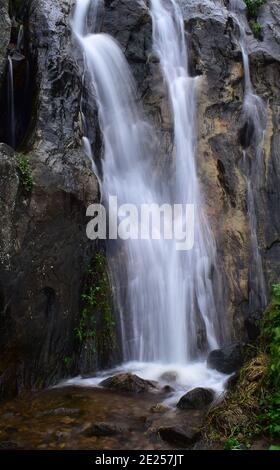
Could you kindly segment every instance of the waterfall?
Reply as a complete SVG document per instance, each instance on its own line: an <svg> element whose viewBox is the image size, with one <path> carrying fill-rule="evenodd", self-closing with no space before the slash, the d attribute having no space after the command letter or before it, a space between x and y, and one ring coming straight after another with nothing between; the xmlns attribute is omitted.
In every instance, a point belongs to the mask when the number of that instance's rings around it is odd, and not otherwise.
<svg viewBox="0 0 280 470"><path fill-rule="evenodd" d="M239 40L242 54L244 71L244 97L243 108L244 122L242 142L244 149L243 169L247 187L247 212L249 221L251 240L251 260L249 274L249 307L251 311L264 308L267 304L266 288L263 269L262 260L259 247L257 231L256 205L255 196L256 192L260 190L262 180L262 176L264 172L263 165L263 157L262 146L266 124L266 106L263 100L255 92L251 79L246 29L248 28L247 21L245 14L245 4L240 0L231 0L230 4L231 12L239 27L240 35ZM248 149L251 145L254 151L255 160L251 162L248 156Z"/></svg>
<svg viewBox="0 0 280 470"><path fill-rule="evenodd" d="M217 271L215 242L203 209L203 201L197 173L196 156L196 89L197 79L190 76L188 68L188 50L185 37L184 22L181 10L175 0L164 2L160 0L151 0L151 13L153 24L153 37L154 49L159 58L162 71L167 85L174 125L174 151L175 167L173 189L176 202L193 204L195 208L195 247L178 261L180 265L180 281L182 300L180 315L186 316L186 322L188 357L193 358L198 354L197 345L198 325L202 325L204 330L206 350L217 348L222 335L222 320L218 312L221 305L221 296L219 296L219 276ZM214 280L216 275L216 286Z"/></svg>
<svg viewBox="0 0 280 470"><path fill-rule="evenodd" d="M217 348L222 337L221 319L219 315L220 298L214 296L219 292L215 242L203 210L203 202L196 169L196 144L195 111L196 79L190 77L188 70L187 49L185 41L182 15L175 1L171 0L167 9L161 1L151 1L151 15L153 22L154 48L159 57L168 89L174 122L174 155L169 155L170 171L165 176L157 174L157 165L160 152L154 129L145 117L130 68L117 42L105 33L89 33L92 29L87 19L91 7L97 13L100 1L93 3L89 0L77 0L72 23L73 32L83 53L84 61L84 86L91 88L90 96L94 95L98 108L99 121L104 143L101 169L98 173L104 205L108 207L111 196L118 196L118 205L127 204L140 208L144 204L157 204L162 207L167 204L192 204L195 209L195 247L188 251L178 251L176 239L153 238L150 234L144 239L110 240L107 245L108 260L116 306L120 319L124 363L121 370L132 370L151 379L160 379L160 375L165 369L177 370L181 390L207 384L220 391L225 377L215 371L206 368L205 358L208 351ZM92 162L92 168L96 171L89 138L85 136L83 140L86 154ZM156 233L162 234L161 220L157 222ZM118 215L120 222L126 216L125 211ZM181 226L186 227L188 222L186 215Z"/></svg>
<svg viewBox="0 0 280 470"><path fill-rule="evenodd" d="M14 84L14 80L13 63L12 58L8 55L8 59L7 82L7 88L8 110L8 115L9 137L9 142L8 142L11 147L15 149L16 141L16 135L15 112L15 107Z"/></svg>
<svg viewBox="0 0 280 470"><path fill-rule="evenodd" d="M20 25L20 26L17 39L16 51L21 52L24 44L24 29L23 25Z"/></svg>

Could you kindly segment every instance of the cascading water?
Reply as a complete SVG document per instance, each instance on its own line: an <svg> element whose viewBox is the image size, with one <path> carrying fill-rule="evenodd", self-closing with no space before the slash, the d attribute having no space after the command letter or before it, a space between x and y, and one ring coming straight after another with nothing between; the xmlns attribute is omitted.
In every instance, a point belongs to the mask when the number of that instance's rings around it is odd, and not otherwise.
<svg viewBox="0 0 280 470"><path fill-rule="evenodd" d="M264 308L267 304L266 289L261 256L258 244L255 193L260 190L262 179L262 175L264 174L262 145L266 124L266 106L263 100L255 93L251 79L247 39L246 31L248 28L247 20L245 14L245 5L242 0L231 0L230 7L233 16L239 27L240 35L240 45L242 53L244 72L244 100L243 105L244 123L242 140L242 144L244 148L243 168L247 183L247 211L249 220L251 239L251 259L249 277L249 307L251 311ZM254 149L255 159L252 163L248 157L247 149L251 146Z"/></svg>
<svg viewBox="0 0 280 470"><path fill-rule="evenodd" d="M222 335L221 317L219 318L218 309L220 305L220 300L217 295L219 291L218 282L215 294L213 286L214 282L213 277L217 274L216 265L216 249L214 240L203 209L203 205L197 173L195 157L196 131L195 107L196 85L197 79L190 77L188 69L187 44L185 38L184 23L181 11L175 0L164 2L160 0L151 0L151 12L153 23L153 31L154 49L159 58L164 77L168 88L169 98L171 104L174 123L174 154L175 164L174 185L174 198L176 202L193 204L195 209L195 248L184 255L178 254L179 259L177 261L180 266L181 293L183 300L180 306L182 316L186 316L186 322L188 353L189 358L197 356L197 325L202 323L205 329L206 350L217 348Z"/></svg>
<svg viewBox="0 0 280 470"><path fill-rule="evenodd" d="M190 361L201 358L211 349L217 347L221 335L221 326L214 297L215 257L215 244L203 211L195 163L195 79L189 78L182 16L175 2L170 0L171 10L164 8L160 1L151 1L151 12L154 28L154 46L160 58L167 84L174 117L175 143L175 168L172 173L174 181L159 181L155 171L158 146L153 129L144 119L142 108L138 103L134 80L121 49L111 37L105 34L86 34L88 9L92 4L90 0L77 0L72 26L75 35L84 54L86 73L89 77L98 104L99 118L104 144L104 153L100 178L104 202L108 207L110 196L117 196L119 204L133 204L139 209L142 204L193 204L195 208L195 248L185 252L176 250L176 240L152 239L151 234L145 239L118 240L108 244L108 256L117 307L120 314L124 360L129 362L122 369L138 371L140 375L157 379L166 368L177 369L182 382L185 386L209 384L221 390L221 375L214 371L208 371L204 362L189 366L187 373L185 368ZM85 138L87 153L91 157L89 141ZM156 231L161 234L160 221ZM200 345L198 340L199 330L201 334Z"/></svg>
<svg viewBox="0 0 280 470"><path fill-rule="evenodd" d="M6 76L7 98L5 109L5 115L7 118L5 124L5 140L7 144L16 149L24 138L29 123L32 106L32 94L34 82L30 69L27 44L25 44L25 37L23 24L18 28L17 41L14 37L12 44L16 43L16 46L10 48L7 60L7 72Z"/></svg>
<svg viewBox="0 0 280 470"><path fill-rule="evenodd" d="M20 26L18 34L16 49L19 53L21 52L23 47L24 41L24 29L23 25L20 25Z"/></svg>
<svg viewBox="0 0 280 470"><path fill-rule="evenodd" d="M14 84L14 80L13 63L12 59L9 55L8 57L8 61L7 82L7 88L8 110L9 132L9 137L8 141L9 145L13 148L15 148L16 140L16 134L15 111L15 107Z"/></svg>

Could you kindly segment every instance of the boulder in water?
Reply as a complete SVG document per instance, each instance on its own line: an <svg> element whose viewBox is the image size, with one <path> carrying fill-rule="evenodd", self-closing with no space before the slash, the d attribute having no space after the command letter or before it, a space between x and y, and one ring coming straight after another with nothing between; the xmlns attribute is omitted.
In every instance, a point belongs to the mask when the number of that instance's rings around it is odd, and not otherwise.
<svg viewBox="0 0 280 470"><path fill-rule="evenodd" d="M148 430L148 434L154 434L158 436L163 440L177 446L186 446L191 445L199 439L201 434L201 429L204 422L204 412L195 410L191 410L187 412L175 410L171 410L157 417L151 417L147 420Z"/></svg>
<svg viewBox="0 0 280 470"><path fill-rule="evenodd" d="M210 405L213 401L215 395L213 390L204 388L195 388L187 393L182 397L177 404L177 408L191 410L201 410L205 408Z"/></svg>
<svg viewBox="0 0 280 470"><path fill-rule="evenodd" d="M164 393L165 393L169 394L174 392L175 390L174 388L169 385L166 385L162 387L161 391Z"/></svg>
<svg viewBox="0 0 280 470"><path fill-rule="evenodd" d="M100 385L106 388L122 391L138 393L149 392L157 390L155 383L141 378L136 375L128 373L121 373L103 380Z"/></svg>
<svg viewBox="0 0 280 470"><path fill-rule="evenodd" d="M211 351L209 355L207 360L207 364L209 368L215 369L222 373L229 374L233 373L237 370L242 366L244 361L243 353L243 349L240 343L236 343L216 350Z"/></svg>
<svg viewBox="0 0 280 470"><path fill-rule="evenodd" d="M177 378L178 380L178 375L176 371L166 371L168 372L164 372L160 377L160 380L168 382L176 382Z"/></svg>

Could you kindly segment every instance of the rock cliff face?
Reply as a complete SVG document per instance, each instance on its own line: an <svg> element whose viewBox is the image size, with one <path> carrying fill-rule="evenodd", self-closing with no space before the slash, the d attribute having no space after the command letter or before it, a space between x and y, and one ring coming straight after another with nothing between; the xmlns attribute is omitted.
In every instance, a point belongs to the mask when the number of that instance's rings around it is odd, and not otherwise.
<svg viewBox="0 0 280 470"><path fill-rule="evenodd" d="M16 21L25 23L25 50L33 72L30 98L32 106L31 118L27 121L25 135L16 153L4 143L0 145L1 222L0 237L0 344L1 348L0 373L0 387L3 395L15 393L26 387L38 387L53 383L69 373L76 373L81 367L96 368L100 363L100 350L86 360L75 334L80 321L81 297L86 281L86 270L98 248L86 238L86 206L99 200L98 185L81 145L83 132L80 105L82 90L79 68L79 53L75 54L69 23L74 0L36 0L28 2ZM226 303L229 311L229 323L232 336L245 339L253 335L255 318L259 313L249 309L248 271L250 264L250 241L246 202L246 185L241 165L243 150L240 140L244 91L244 76L238 26L230 16L227 1L179 0L183 9L190 53L190 68L198 78L198 167L207 211L216 238L221 268L224 274ZM249 35L249 57L254 88L267 104L268 123L264 138L265 170L256 202L259 241L267 286L279 279L280 273L280 163L279 159L280 137L279 121L280 97L280 8L277 0L268 0L258 15L264 40L258 41ZM152 27L146 0L104 0L105 10L99 19L101 31L109 33L119 41L132 68L147 115L157 128L162 148L158 171L164 171L165 162L164 155L172 150L172 127L164 85L158 61L152 50ZM5 93L7 52L11 45L11 22L8 12L8 1L0 0L0 82L1 94ZM89 136L98 155L101 148L96 109L90 109L92 124ZM26 190L20 166L23 157L28 159L34 184L31 190ZM254 153L249 149L251 164L254 165ZM10 8L16 8L17 2L10 2ZM108 363L113 359L106 353Z"/></svg>
<svg viewBox="0 0 280 470"><path fill-rule="evenodd" d="M255 321L260 313L257 308L249 307L249 290L255 295L253 282L248 283L251 260L250 233L246 195L246 182L241 163L244 151L240 137L243 123L244 75L242 56L239 40L240 36L239 26L230 13L228 2L203 0L179 1L183 10L189 49L190 70L198 78L198 168L207 211L217 243L221 269L224 273L226 302L229 315L230 334L236 338L254 337L255 331ZM267 1L260 11L259 22L262 28L262 41L255 40L251 30L247 30L251 76L255 91L267 104L268 121L263 143L265 167L261 188L257 195L256 206L258 226L258 237L268 289L279 277L279 182L279 153L277 144L279 137L279 103L280 53L279 30L280 25L279 4L275 1ZM164 168L164 155L172 150L172 124L165 96L166 92L157 59L153 56L151 22L148 12L148 2L136 2L125 0L105 2L106 6L101 30L112 34L121 44L134 73L142 100L148 114L158 130L162 147L162 155L158 166ZM256 158L252 145L247 151L253 166Z"/></svg>
<svg viewBox="0 0 280 470"><path fill-rule="evenodd" d="M6 60L5 60L7 48L10 40L10 33L11 23L10 18L8 14L8 0L1 0L0 5L0 42L0 79L2 84L6 64Z"/></svg>
<svg viewBox="0 0 280 470"><path fill-rule="evenodd" d="M197 71L201 74L199 90L199 110L198 155L201 179L204 188L205 200L216 237L218 249L225 273L233 335L237 338L241 336L254 336L255 320L260 313L254 305L249 307L249 289L257 297L253 281L248 282L251 262L250 247L251 240L246 195L246 182L242 168L243 149L241 136L243 123L244 73L239 41L240 32L238 26L225 8L211 2L191 2L185 9L186 26L189 33L193 60ZM261 183L256 195L257 232L268 291L272 283L279 278L279 182L279 152L277 143L279 139L279 75L280 71L279 14L279 5L273 1L268 1L261 11L259 19L263 33L263 41L257 41L248 30L248 43L251 77L255 92L266 102L268 120L263 143L264 170L260 177ZM257 165L253 140L246 151L252 167ZM266 28L268 17L273 18L274 29ZM257 187L256 180L251 183Z"/></svg>
<svg viewBox="0 0 280 470"><path fill-rule="evenodd" d="M1 390L4 395L15 393L23 388L48 385L78 368L80 346L74 332L79 323L81 296L88 266L97 248L87 239L85 229L87 221L86 209L89 204L99 200L99 191L97 182L81 147L80 118L79 114L81 85L77 67L71 53L69 22L72 1L32 1L24 14L23 21L28 27L28 49L36 68L32 118L24 141L16 153L2 143L0 148L1 188L1 254L0 286L1 322L0 332L1 352ZM31 191L24 186L26 176L21 173L20 168L22 160L27 158L34 185ZM1 46L10 42L10 29L1 29ZM1 63L5 62L6 50Z"/></svg>

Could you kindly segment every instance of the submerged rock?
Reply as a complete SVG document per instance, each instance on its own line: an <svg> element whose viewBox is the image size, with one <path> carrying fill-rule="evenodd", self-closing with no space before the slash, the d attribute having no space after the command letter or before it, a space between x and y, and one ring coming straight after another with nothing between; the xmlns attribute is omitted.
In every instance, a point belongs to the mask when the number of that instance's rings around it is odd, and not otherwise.
<svg viewBox="0 0 280 470"><path fill-rule="evenodd" d="M142 379L136 375L128 373L122 373L124 374L119 374L108 378L101 382L100 385L106 388L122 391L126 391L130 392L139 393L155 391L157 389L154 383L150 381Z"/></svg>
<svg viewBox="0 0 280 470"><path fill-rule="evenodd" d="M243 347L239 344L233 344L223 348L211 351L209 355L207 360L207 364L209 368L215 369L222 373L229 374L233 373L237 370L242 366L244 361L243 354Z"/></svg>
<svg viewBox="0 0 280 470"><path fill-rule="evenodd" d="M49 410L44 411L38 414L38 416L66 416L77 415L81 413L81 410L78 408L69 408L59 407L61 408L57 408Z"/></svg>
<svg viewBox="0 0 280 470"><path fill-rule="evenodd" d="M153 413L159 413L161 414L166 412L169 411L169 408L165 405L161 403L157 403L157 404L152 406L150 410Z"/></svg>
<svg viewBox="0 0 280 470"><path fill-rule="evenodd" d="M213 401L215 395L213 390L204 388L195 388L184 395L179 401L176 406L181 409L196 410L200 410L205 408L210 405Z"/></svg>
<svg viewBox="0 0 280 470"><path fill-rule="evenodd" d="M95 423L91 425L85 429L83 434L87 437L100 436L112 436L124 433L128 429L123 426L111 423L101 422L97 423Z"/></svg>
<svg viewBox="0 0 280 470"><path fill-rule="evenodd" d="M174 382L178 379L178 375L176 371L166 371L168 372L164 372L160 377L160 380L170 382Z"/></svg>
<svg viewBox="0 0 280 470"><path fill-rule="evenodd" d="M19 446L16 442L12 441L1 441L0 444L0 450L13 450L18 448Z"/></svg>
<svg viewBox="0 0 280 470"><path fill-rule="evenodd" d="M161 392L167 393L169 393L167 394L171 393L175 391L175 389L169 385L164 385L166 386L163 386L161 390L163 391Z"/></svg>

